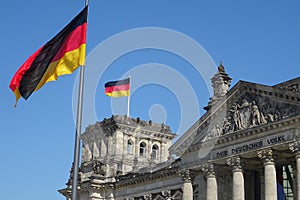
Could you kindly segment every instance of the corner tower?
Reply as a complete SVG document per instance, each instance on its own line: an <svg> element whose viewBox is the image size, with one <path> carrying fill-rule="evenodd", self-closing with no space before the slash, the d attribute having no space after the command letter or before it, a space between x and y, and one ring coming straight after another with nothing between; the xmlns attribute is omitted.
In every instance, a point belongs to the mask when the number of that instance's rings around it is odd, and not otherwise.
<svg viewBox="0 0 300 200"><path fill-rule="evenodd" d="M129 118L126 116L120 116L116 115L90 126L87 127L85 132L81 136L82 144L82 152L81 165L79 171L79 179L78 184L81 189L85 188L85 185L89 185L96 181L99 184L104 184L108 182L113 182L117 181L118 177L129 173L137 171L141 168L146 167L164 162L168 160L169 152L168 150L171 145L172 141L176 136L176 134L172 133L168 125L152 123L152 121L144 121L139 118ZM69 180L65 189L59 190L60 193L67 197L70 195L72 183L72 170L71 168ZM88 198L79 198L82 199L90 199ZM79 195L81 193L79 189Z"/></svg>
<svg viewBox="0 0 300 200"><path fill-rule="evenodd" d="M112 176L118 173L121 174L125 174L132 170L147 166L148 166L150 162L159 163L166 161L168 158L168 149L176 135L170 131L170 127L163 124L156 124L151 121L144 121L139 118L134 119L130 118L126 116L113 116L110 118L89 126L81 137L83 143L82 154L82 167L93 161L97 160L101 162L106 166L106 170L105 175Z"/></svg>

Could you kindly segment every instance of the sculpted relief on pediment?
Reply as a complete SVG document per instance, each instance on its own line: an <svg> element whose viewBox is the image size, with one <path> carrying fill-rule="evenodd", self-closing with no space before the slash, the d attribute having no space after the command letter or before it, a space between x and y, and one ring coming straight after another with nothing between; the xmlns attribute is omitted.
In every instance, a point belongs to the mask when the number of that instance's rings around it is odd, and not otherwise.
<svg viewBox="0 0 300 200"><path fill-rule="evenodd" d="M219 120L210 119L210 124L208 129L206 129L207 133L205 138L202 141L218 137L225 134L229 134L234 132L243 130L265 124L270 123L284 119L295 115L300 113L300 105L277 100L268 96L259 95L247 92L243 95L237 99L231 104L227 106L226 112L223 118ZM198 135L202 133L203 128L200 127L198 130Z"/></svg>

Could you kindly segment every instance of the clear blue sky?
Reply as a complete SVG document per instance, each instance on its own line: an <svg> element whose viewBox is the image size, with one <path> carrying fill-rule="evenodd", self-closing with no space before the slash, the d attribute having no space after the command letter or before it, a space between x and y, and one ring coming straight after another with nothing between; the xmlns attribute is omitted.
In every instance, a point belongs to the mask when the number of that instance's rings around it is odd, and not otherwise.
<svg viewBox="0 0 300 200"><path fill-rule="evenodd" d="M142 78L168 78L176 83L182 81L159 71L159 69L173 69L186 79L196 96L199 108L190 112L190 116L204 113L202 108L208 103L209 93L206 85L202 78L188 61L172 52L147 48L129 52L116 58L107 66L101 66L101 62L111 55L101 44L117 34L133 29L149 27L162 28L183 34L202 46L217 65L222 60L228 74L233 78L232 85L241 80L271 85L300 76L300 2L295 0L287 1L202 1L198 0L184 1L163 1L159 0L145 1L97 1L90 0L88 22L87 54L90 55L99 43L104 52L97 56L98 62L90 62L88 66L108 69L100 77L97 88L93 93L95 113L99 121L112 115L111 99L103 95L103 86L106 81L118 79L137 66L144 67ZM73 88L77 73L61 77L55 82L48 83L26 101L20 99L18 107L14 108L15 98L8 86L15 72L28 57L66 25L84 7L84 1L66 1L62 0L42 1L33 0L21 1L12 0L1 2L1 50L0 85L1 135L0 156L2 160L0 167L0 200L44 200L65 199L56 191L65 187L73 158L74 136L75 128L72 105L73 97ZM172 127L172 131L177 132L181 118L180 100L176 97L186 93L185 89L176 90L168 85L160 85L157 80L153 84L136 85L137 89L131 96L131 116L149 120L151 116L159 121L166 119L166 123ZM149 63L154 63L159 74L156 76L145 71ZM126 103L116 103L122 107L120 114L126 114ZM141 36L136 39L142 42L148 38ZM117 44L116 49L122 49L123 45ZM198 51L188 51L197 55ZM85 123L95 123L84 119ZM205 72L207 66L201 66ZM136 78L132 77L133 85ZM183 42L179 40L173 43Z"/></svg>

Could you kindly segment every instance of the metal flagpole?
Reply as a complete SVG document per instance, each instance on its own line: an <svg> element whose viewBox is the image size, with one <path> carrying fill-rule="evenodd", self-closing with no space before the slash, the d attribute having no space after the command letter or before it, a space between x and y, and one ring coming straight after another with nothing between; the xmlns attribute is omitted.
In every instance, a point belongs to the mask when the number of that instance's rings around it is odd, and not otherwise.
<svg viewBox="0 0 300 200"><path fill-rule="evenodd" d="M130 111L130 96L131 96L130 92L130 88L129 89L128 101L127 104L128 102L127 107L127 116L129 119L130 115L129 117ZM132 87L131 86L131 76L129 76L129 87Z"/></svg>
<svg viewBox="0 0 300 200"><path fill-rule="evenodd" d="M80 137L81 131L82 117L83 97L84 70L84 65L80 67L79 87L78 96L78 103L77 114L76 129L75 140L74 155L73 168L73 172L72 187L71 200L75 200L77 199L77 195L78 175L79 170L80 148ZM85 6L88 6L88 0L85 1Z"/></svg>

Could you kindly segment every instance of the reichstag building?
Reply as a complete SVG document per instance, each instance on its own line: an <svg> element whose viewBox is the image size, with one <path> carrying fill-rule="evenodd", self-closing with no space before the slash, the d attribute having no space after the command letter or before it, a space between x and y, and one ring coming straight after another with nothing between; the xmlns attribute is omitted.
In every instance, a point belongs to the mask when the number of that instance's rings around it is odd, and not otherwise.
<svg viewBox="0 0 300 200"><path fill-rule="evenodd" d="M241 81L231 87L231 79L221 63L216 73L211 79L214 93L205 107L206 113L179 138L173 143L176 134L170 131L170 127L164 124L158 124L138 118L116 115L88 127L81 136L82 146L78 185L78 200L182 200L277 200L281 195L285 199L300 199L300 77L273 85L264 85L256 83ZM65 188L58 190L66 199L70 200L73 172L71 168L70 177Z"/></svg>

